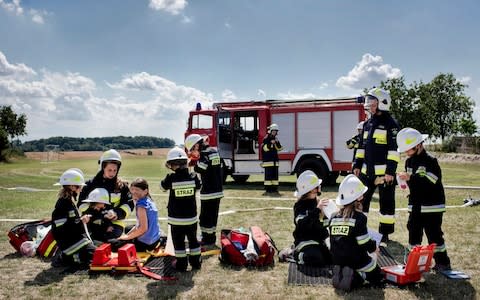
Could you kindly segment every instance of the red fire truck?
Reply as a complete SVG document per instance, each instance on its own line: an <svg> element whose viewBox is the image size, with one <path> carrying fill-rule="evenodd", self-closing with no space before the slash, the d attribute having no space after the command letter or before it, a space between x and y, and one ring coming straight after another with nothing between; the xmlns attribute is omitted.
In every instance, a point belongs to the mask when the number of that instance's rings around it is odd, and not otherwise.
<svg viewBox="0 0 480 300"><path fill-rule="evenodd" d="M224 164L224 171L226 175L231 175L236 182L245 182L251 174L263 174L261 151L261 146L268 127L271 123L276 123L279 127L278 137L284 149L279 154L279 175L286 175L298 174L308 169L312 170L327 184L333 184L341 172L347 172L351 170L352 151L346 148L345 142L356 133L356 127L359 121L366 119L363 104L363 97L350 98L314 100L276 100L215 103L211 109L202 109L199 103L197 108L189 113L188 126L185 136L194 133L202 135L208 135L211 146L217 147Z"/></svg>

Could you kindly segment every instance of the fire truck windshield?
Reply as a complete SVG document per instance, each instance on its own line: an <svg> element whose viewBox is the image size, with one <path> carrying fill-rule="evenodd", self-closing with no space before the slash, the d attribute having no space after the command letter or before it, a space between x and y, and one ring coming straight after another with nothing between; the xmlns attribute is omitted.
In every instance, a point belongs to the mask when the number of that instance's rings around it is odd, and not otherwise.
<svg viewBox="0 0 480 300"><path fill-rule="evenodd" d="M213 117L210 115L196 114L198 115L192 115L191 129L212 129L213 127Z"/></svg>

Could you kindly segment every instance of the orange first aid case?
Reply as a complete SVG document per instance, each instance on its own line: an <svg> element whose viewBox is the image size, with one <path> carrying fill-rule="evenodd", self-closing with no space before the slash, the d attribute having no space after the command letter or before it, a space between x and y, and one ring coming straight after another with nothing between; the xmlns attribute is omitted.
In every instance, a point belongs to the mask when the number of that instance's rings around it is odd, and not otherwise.
<svg viewBox="0 0 480 300"><path fill-rule="evenodd" d="M420 280L423 272L427 272L430 270L431 262L436 244L431 244L426 246L417 246L412 249L408 257L406 265L396 265L383 267L382 270L385 274L386 279L390 281L399 285L404 285L410 283L415 282Z"/></svg>

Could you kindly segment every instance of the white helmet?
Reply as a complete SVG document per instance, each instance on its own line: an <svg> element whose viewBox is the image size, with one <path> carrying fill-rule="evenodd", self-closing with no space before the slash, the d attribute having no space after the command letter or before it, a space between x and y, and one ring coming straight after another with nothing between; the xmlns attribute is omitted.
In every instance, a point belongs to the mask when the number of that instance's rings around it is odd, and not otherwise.
<svg viewBox="0 0 480 300"><path fill-rule="evenodd" d="M421 134L418 130L411 128L406 127L408 128L404 128L398 132L397 137L398 152L405 152L410 149L414 148L417 145L423 142L423 139Z"/></svg>
<svg viewBox="0 0 480 300"><path fill-rule="evenodd" d="M188 158L184 150L180 148L177 147L170 149L167 155L167 159L166 161L168 162L176 160L187 160Z"/></svg>
<svg viewBox="0 0 480 300"><path fill-rule="evenodd" d="M305 170L307 171L302 172L297 179L296 185L297 189L296 193L295 191L295 196L299 198L306 194L315 188L320 186L322 182L313 171L309 170Z"/></svg>
<svg viewBox="0 0 480 300"><path fill-rule="evenodd" d="M99 160L99 169L100 171L103 167L103 163L106 162L117 162L119 165L120 166L122 162L122 160L121 156L118 151L114 150L115 149L111 149L102 153L102 154Z"/></svg>
<svg viewBox="0 0 480 300"><path fill-rule="evenodd" d="M365 193L368 189L360 180L359 178L352 174L350 174L344 178L339 187L339 193L336 199L336 205L348 205L356 200Z"/></svg>
<svg viewBox="0 0 480 300"><path fill-rule="evenodd" d="M184 144L187 151L191 151L194 146L194 145L203 140L202 136L198 134L190 134L185 140Z"/></svg>
<svg viewBox="0 0 480 300"><path fill-rule="evenodd" d="M356 129L358 130L362 130L363 129L364 121L362 121L358 123Z"/></svg>
<svg viewBox="0 0 480 300"><path fill-rule="evenodd" d="M371 88L373 89L369 90L366 96L365 102L367 103L367 102L371 96L377 100L378 100L378 110L383 111L389 111L391 103L391 99L390 94L389 92L383 89L379 88Z"/></svg>
<svg viewBox="0 0 480 300"><path fill-rule="evenodd" d="M106 189L102 188L97 188L92 191L89 194L87 198L88 199L83 200L83 202L97 203L110 204L110 195L108 191Z"/></svg>
<svg viewBox="0 0 480 300"><path fill-rule="evenodd" d="M60 185L64 186L71 185L81 186L85 185L85 182L83 174L80 170L80 172L74 169L67 169L61 176L59 182L54 184L55 185Z"/></svg>
<svg viewBox="0 0 480 300"><path fill-rule="evenodd" d="M272 133L270 132L274 130L279 131L279 126L276 124L275 123L271 124L268 128L268 133Z"/></svg>

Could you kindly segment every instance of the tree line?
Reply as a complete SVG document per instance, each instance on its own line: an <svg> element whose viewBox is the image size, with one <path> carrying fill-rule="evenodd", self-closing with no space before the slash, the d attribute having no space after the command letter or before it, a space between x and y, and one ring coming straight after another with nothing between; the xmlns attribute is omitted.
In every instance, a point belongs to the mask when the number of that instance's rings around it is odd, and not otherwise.
<svg viewBox="0 0 480 300"><path fill-rule="evenodd" d="M129 136L117 136L113 137L102 137L86 138L64 137L54 137L24 142L19 145L23 152L42 151L54 145L58 146L58 151L102 151L113 148L118 150L135 149L164 148L171 148L176 144L172 139L166 138L161 138L149 136L137 136L133 137Z"/></svg>

